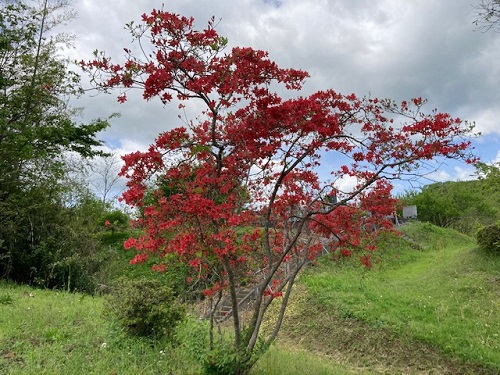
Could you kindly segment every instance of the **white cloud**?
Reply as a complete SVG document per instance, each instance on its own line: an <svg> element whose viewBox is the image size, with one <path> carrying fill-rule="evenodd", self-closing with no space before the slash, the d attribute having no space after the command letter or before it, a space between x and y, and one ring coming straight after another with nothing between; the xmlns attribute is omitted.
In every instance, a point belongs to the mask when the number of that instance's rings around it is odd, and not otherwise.
<svg viewBox="0 0 500 375"><path fill-rule="evenodd" d="M474 179L474 175L475 169L472 167L464 167L455 165L451 168L446 170L445 169L441 169L428 174L426 177L432 182L458 181L464 181Z"/></svg>
<svg viewBox="0 0 500 375"><path fill-rule="evenodd" d="M439 170L441 171L437 171L430 173L427 175L425 176L431 181L438 182L442 182L451 180L451 174L444 170Z"/></svg>
<svg viewBox="0 0 500 375"><path fill-rule="evenodd" d="M454 172L454 176L451 178L455 181L465 181L470 180L475 178L474 174L475 170L472 166L468 168L466 167L456 166L453 168Z"/></svg>
<svg viewBox="0 0 500 375"><path fill-rule="evenodd" d="M283 0L277 5L271 1L242 0L237 2L218 0L170 0L163 6L169 11L195 17L196 26L203 28L212 15L221 20L216 30L229 39L230 45L241 45L269 51L271 58L283 66L307 70L312 75L305 88L304 95L317 90L332 88L338 91L400 100L421 96L429 99L428 112L435 108L467 120L476 121L478 130L489 136L481 139L480 155L489 161L500 155L498 138L500 127L497 121L500 117L500 33L483 33L472 31L474 13L469 0L383 0L379 1L365 0ZM105 50L118 61L123 57L122 47L130 47L130 37L124 26L128 21L140 19L141 13L149 13L154 7L161 8L161 4L151 0L136 2L121 0L100 1L96 0L75 0L81 17L69 26L71 31L80 35L76 50L71 51L71 57L78 60L91 58L93 49ZM134 152L133 147L146 148L160 132L182 124L177 118L178 112L175 105L164 108L158 101L145 102L139 93L131 94L128 104L118 105L115 95L86 96L77 103L86 108L86 118L105 117L114 112L122 112L122 118L113 119L111 128L102 135L111 144ZM456 178L460 173L451 168L434 173L434 180L441 181Z"/></svg>
<svg viewBox="0 0 500 375"><path fill-rule="evenodd" d="M354 191L358 182L357 178L353 176L351 176L345 175L347 176L343 176L335 181L334 185L340 192L347 193Z"/></svg>
<svg viewBox="0 0 500 375"><path fill-rule="evenodd" d="M495 133L500 133L500 105L499 107L485 108L482 110L478 111L478 114L475 120L476 127L475 130L482 133L484 135Z"/></svg>
<svg viewBox="0 0 500 375"><path fill-rule="evenodd" d="M138 142L134 140L126 138L122 138L124 139L120 139L119 146L119 147L114 149L115 152L121 156L137 151L146 151L149 145L147 144Z"/></svg>

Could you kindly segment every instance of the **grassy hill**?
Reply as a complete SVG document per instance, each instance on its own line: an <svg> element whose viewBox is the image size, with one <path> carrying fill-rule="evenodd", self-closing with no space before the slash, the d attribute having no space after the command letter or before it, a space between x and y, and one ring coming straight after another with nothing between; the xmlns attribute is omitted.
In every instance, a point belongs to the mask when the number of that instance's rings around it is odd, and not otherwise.
<svg viewBox="0 0 500 375"><path fill-rule="evenodd" d="M500 374L500 258L485 254L476 249L473 239L454 231L416 222L402 228L405 238L384 238L380 262L371 270L364 270L354 258L338 263L324 256L316 267L309 268L300 279L278 340L253 370L254 375L279 374ZM195 374L200 371L198 362L191 354L199 323L195 320L188 321L182 328L178 337L181 345L173 346L169 343L128 337L104 312L103 298L45 290L41 290L0 282L0 374L170 374Z"/></svg>
<svg viewBox="0 0 500 375"><path fill-rule="evenodd" d="M379 373L399 373L488 374L500 374L500 258L476 250L473 239L457 232L423 223L415 223L401 228L407 237L397 239L391 238L385 239L383 261L373 270L363 270L352 258L340 266L324 258L317 267L309 270L300 280L305 292L292 310L281 338L285 338L287 343L299 342L304 349L333 358L342 363Z"/></svg>

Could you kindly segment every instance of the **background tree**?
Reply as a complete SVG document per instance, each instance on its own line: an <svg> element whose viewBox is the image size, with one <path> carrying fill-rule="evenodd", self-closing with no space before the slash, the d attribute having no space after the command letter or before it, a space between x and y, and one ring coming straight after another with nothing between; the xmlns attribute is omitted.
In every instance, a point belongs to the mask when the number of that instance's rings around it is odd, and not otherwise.
<svg viewBox="0 0 500 375"><path fill-rule="evenodd" d="M467 234L473 235L479 227L491 224L500 218L500 213L498 207L499 190L490 190L486 181L476 180L469 181L437 183L424 186L420 192L409 192L401 197L403 204L408 205L416 205L418 210L418 219L421 221L426 221L442 227L450 227Z"/></svg>
<svg viewBox="0 0 500 375"><path fill-rule="evenodd" d="M481 0L479 4L474 7L476 14L476 19L474 23L479 30L487 31L491 29L498 29L500 25L500 0Z"/></svg>
<svg viewBox="0 0 500 375"><path fill-rule="evenodd" d="M489 164L481 162L475 164L476 169L476 173L481 180L485 181L487 189L489 189L490 192L497 193L500 191L500 162L492 163Z"/></svg>
<svg viewBox="0 0 500 375"><path fill-rule="evenodd" d="M91 208L93 204L88 191L70 192L74 184L68 184L68 174L70 170L66 157L67 152L75 152L84 157L90 157L100 153L93 148L102 144L94 137L108 125L106 121L96 120L88 124L78 124L73 120L75 113L67 104L68 96L79 93L79 76L67 70L67 62L59 56L59 48L72 39L68 36L54 33L54 27L70 19L73 15L65 1L44 1L37 3L2 0L0 16L0 171L0 275L20 281L52 286L59 283L53 272L63 259L70 259L73 252L89 253L94 245L84 238L91 216L80 217L75 210Z"/></svg>
<svg viewBox="0 0 500 375"><path fill-rule="evenodd" d="M120 179L119 173L122 165L122 161L118 154L112 151L109 155L105 155L94 159L88 163L88 168L90 169L89 178L90 183L97 196L101 199L103 210L114 201L116 204L117 199L123 191L123 187L119 186L121 177Z"/></svg>
<svg viewBox="0 0 500 375"><path fill-rule="evenodd" d="M391 196L391 180L418 173L418 161L442 156L473 161L467 152L470 142L464 138L473 128L444 113L423 114L421 98L401 103L339 94L331 90L318 92L306 97L283 99L277 89L300 90L308 73L299 70L279 68L263 51L238 47L226 52L227 40L215 31L213 18L203 31L193 28L193 19L154 9L150 15L143 15L140 26L129 25L132 33L151 54L138 57L126 48L126 62L117 65L103 53L96 53L95 60L81 63L103 91L120 86L123 90L117 100L126 102L126 90L136 87L141 88L145 99L158 97L166 104L176 96L182 106L191 101L202 102L206 107L196 121L161 134L147 151L127 155L122 173L128 180L128 189L123 196L127 204L144 209L144 215L138 221L146 230L141 237L128 239L125 246L137 250L136 263L143 262L152 255L158 257L157 271L165 269L162 259L173 254L193 270L187 282L201 280L209 285L203 292L211 303L210 326L210 354L205 363L207 372L245 374L261 353L275 338L280 328L293 285L299 271L325 249L343 256L357 255L365 266L370 267L376 235L392 226L386 217L394 211L395 201ZM232 354L219 357L214 332L217 308L225 294L230 298L233 324ZM255 286L255 299L248 321L240 320L237 291L250 282ZM279 313L270 332L261 338L261 324L272 301L278 303ZM155 204L144 205L150 179L159 176L172 187L167 195L163 186L154 191ZM331 171L332 180L321 179L316 168L326 154L330 160L339 160L338 168ZM357 184L351 191L336 190L335 180L347 176L355 177ZM394 125L394 118L404 119L402 124ZM336 192L337 200L325 199Z"/></svg>

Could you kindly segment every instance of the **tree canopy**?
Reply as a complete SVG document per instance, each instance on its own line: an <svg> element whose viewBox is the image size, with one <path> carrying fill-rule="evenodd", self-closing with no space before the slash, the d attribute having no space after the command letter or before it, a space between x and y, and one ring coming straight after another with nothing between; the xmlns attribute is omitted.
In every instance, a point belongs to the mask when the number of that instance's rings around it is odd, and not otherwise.
<svg viewBox="0 0 500 375"><path fill-rule="evenodd" d="M498 208L499 190L492 190L486 181L476 180L466 181L436 183L424 186L420 191L412 191L407 193L401 197L403 203L409 205L416 205L418 210L418 219L421 221L426 221L442 227L450 227L467 234L472 235L476 232L479 227L493 223L500 218Z"/></svg>
<svg viewBox="0 0 500 375"><path fill-rule="evenodd" d="M79 238L69 246L62 238L58 239L67 226L63 225L77 222L71 220L70 208L88 200L90 193L83 188L68 201L68 191L74 188L69 177L71 166L66 161L68 152L74 152L86 158L101 153L95 149L103 143L95 138L97 133L108 126L107 121L98 119L87 124L75 123L75 113L67 104L68 97L80 91L79 76L67 69L68 63L59 53L63 43L69 41L67 36L55 33L53 28L73 16L65 1L44 1L35 4L30 2L1 0L0 25L0 171L0 276L33 283L36 278L43 285L48 280L47 276L60 255L77 249L79 242L83 248L88 241Z"/></svg>

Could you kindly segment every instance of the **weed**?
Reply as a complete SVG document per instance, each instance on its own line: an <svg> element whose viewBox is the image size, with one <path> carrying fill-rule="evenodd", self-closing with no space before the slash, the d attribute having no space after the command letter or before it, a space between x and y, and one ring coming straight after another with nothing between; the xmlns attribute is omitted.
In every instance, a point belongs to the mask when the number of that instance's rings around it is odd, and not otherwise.
<svg viewBox="0 0 500 375"><path fill-rule="evenodd" d="M0 304L3 305L8 305L13 304L14 300L12 297L9 293L5 293L0 295Z"/></svg>

